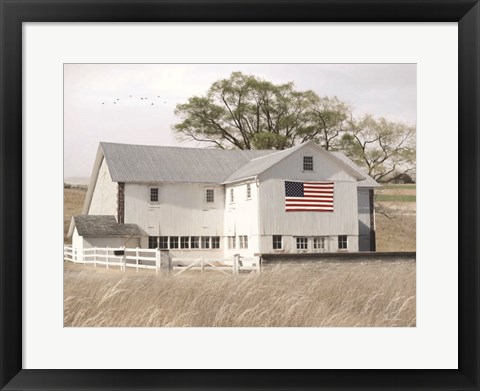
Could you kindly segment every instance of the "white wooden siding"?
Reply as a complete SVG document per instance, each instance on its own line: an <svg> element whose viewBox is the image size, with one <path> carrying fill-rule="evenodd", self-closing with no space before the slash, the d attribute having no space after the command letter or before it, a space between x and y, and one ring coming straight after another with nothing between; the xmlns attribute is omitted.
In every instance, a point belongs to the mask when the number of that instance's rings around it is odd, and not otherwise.
<svg viewBox="0 0 480 391"><path fill-rule="evenodd" d="M350 237L355 237L354 242L358 242L357 181L344 167L317 150L314 146L307 146L288 157L262 174L260 178L259 197L259 223L260 235L269 237L262 243L261 252L268 252L272 249L271 235L281 235L286 237L284 244L286 252L296 252L293 236L332 236L345 235L349 236L349 251L356 251L358 243L351 243ZM284 184L285 180L300 181L331 181L335 182L334 195L334 212L285 212L285 191ZM303 171L303 159L305 155L313 156L314 171ZM330 251L337 251L336 244L332 244ZM292 237L293 242L289 243L288 237Z"/></svg>
<svg viewBox="0 0 480 391"><path fill-rule="evenodd" d="M88 213L90 215L112 215L117 217L117 198L118 184L112 181L107 165L104 159L100 167L99 172Z"/></svg>
<svg viewBox="0 0 480 391"><path fill-rule="evenodd" d="M126 183L125 188L125 223L133 223L138 225L151 236L222 236L224 231L224 211L225 201L223 185L180 183L142 184ZM159 187L159 203L150 203L149 187ZM205 203L205 188L215 188L215 198L214 203Z"/></svg>
<svg viewBox="0 0 480 391"><path fill-rule="evenodd" d="M232 256L235 254L240 254L243 256L253 256L254 253L258 253L260 248L258 235L259 231L258 200L258 189L256 181L249 181L226 185L225 190L226 197L225 204L225 227L224 236L236 236L236 249L228 249L228 245L225 240L225 252L226 256ZM248 239L248 248L244 249L239 248L239 236L247 235ZM247 200L247 184L250 184L251 193L251 197ZM234 203L230 202L231 188L234 192Z"/></svg>

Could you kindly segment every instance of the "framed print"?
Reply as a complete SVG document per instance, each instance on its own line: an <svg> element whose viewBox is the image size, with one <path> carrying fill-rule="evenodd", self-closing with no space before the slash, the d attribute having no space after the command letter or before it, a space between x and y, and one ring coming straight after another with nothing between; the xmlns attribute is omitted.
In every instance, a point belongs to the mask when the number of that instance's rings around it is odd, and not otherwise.
<svg viewBox="0 0 480 391"><path fill-rule="evenodd" d="M480 6L477 1L401 1L283 2L279 1L241 2L103 1L25 2L1 0L1 54L1 235L0 248L1 304L0 385L4 390L31 389L203 389L216 387L238 389L332 389L479 389L479 315L478 202ZM291 327L207 327L203 324L161 324L175 327L140 327L146 324L107 324L102 328L65 319L63 270L58 271L63 249L56 245L62 237L59 221L64 169L64 126L77 122L85 134L107 126L101 117L79 111L72 115L71 97L79 99L81 89L69 90L70 83L88 87L83 99L94 101L96 111L117 107L126 99L134 99L134 93L112 97L118 91L107 83L130 79L135 86L139 74L118 72L117 64L125 64L134 70L141 64L170 64L162 71L169 76L155 81L158 85L170 83L176 88L202 76L201 64L250 64L262 64L265 70L284 63L288 75L297 65L318 63L413 64L418 107L418 194L419 203L416 275L416 309L405 323L382 325L395 327ZM152 266L159 274L163 265L173 269L159 249L217 249L230 246L243 251L256 242L241 232L223 243L217 234L165 234L146 223L142 230L152 229L151 234L129 231L123 236L144 242L154 256ZM279 233L268 239L279 257L288 244L295 247L300 256L308 257L309 250L334 246L337 253L352 248L348 235L338 235L334 241L306 234L287 242ZM123 259L122 268L137 268L146 255L127 253L128 246L117 241L116 220L101 219L95 222L107 250L106 259ZM135 166L127 154L132 148L103 144L101 152L119 167L118 183L129 182L121 175ZM298 183L289 180L282 188L281 212L298 213ZM323 204L314 206L329 214L337 206L335 184L324 181L314 186L321 186ZM160 180L153 170L146 186L151 209L166 196L155 183ZM159 93L134 102L144 113L160 105L169 106ZM216 197L215 186L200 188L203 209L209 210ZM123 221L125 209L118 207L129 187L116 186L115 219ZM91 237L86 219L73 219L72 235ZM93 159L82 152L82 144L73 142L65 152L78 161ZM315 151L303 156L303 172L315 171L319 161ZM89 84L85 64L97 64L98 84ZM112 110L109 124L132 120ZM224 202L234 204L240 194L232 186ZM249 201L256 196L255 189L247 186L241 196ZM336 164L352 176L358 175L345 160ZM82 311L99 304L94 297L84 300ZM231 267L202 261L198 269ZM352 87L349 93L355 94L355 78L342 75ZM190 107L176 105L177 112L186 116ZM238 258L232 271L245 267ZM144 84L155 84L143 72ZM394 88L407 88L404 78ZM144 149L137 154L157 158ZM191 131L185 123L176 130ZM179 77L178 64L186 64ZM373 245L370 236L363 245ZM206 89L188 94L202 95ZM336 75L329 69L332 84Z"/></svg>

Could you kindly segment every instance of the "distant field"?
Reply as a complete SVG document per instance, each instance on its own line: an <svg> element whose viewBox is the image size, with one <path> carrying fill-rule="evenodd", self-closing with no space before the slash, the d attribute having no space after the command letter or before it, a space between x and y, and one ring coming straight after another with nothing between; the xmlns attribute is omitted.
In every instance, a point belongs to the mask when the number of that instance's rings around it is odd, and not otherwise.
<svg viewBox="0 0 480 391"><path fill-rule="evenodd" d="M414 195L407 195L397 194L399 195L391 194L380 194L376 196L376 201L400 202L416 202L416 196Z"/></svg>
<svg viewBox="0 0 480 391"><path fill-rule="evenodd" d="M415 190L416 188L416 184L386 184L382 186L385 189L406 189Z"/></svg>
<svg viewBox="0 0 480 391"><path fill-rule="evenodd" d="M64 275L64 327L310 327L414 327L416 323L416 280L415 262L384 263L380 262L367 262L356 264L339 262L277 267L259 274L225 275L214 272L204 273L192 272L169 278L156 277L154 272L127 273L98 267L65 264Z"/></svg>

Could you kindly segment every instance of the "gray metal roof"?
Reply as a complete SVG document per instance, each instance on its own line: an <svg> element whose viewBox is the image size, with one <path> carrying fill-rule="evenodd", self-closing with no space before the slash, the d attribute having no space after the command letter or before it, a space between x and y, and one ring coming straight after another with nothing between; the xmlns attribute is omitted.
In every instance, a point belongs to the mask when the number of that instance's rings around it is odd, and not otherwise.
<svg viewBox="0 0 480 391"><path fill-rule="evenodd" d="M77 231L80 236L130 236L142 236L147 235L137 224L121 224L117 222L114 216L108 215L81 215L74 217L74 221Z"/></svg>
<svg viewBox="0 0 480 391"><path fill-rule="evenodd" d="M221 183L230 175L252 159L277 152L270 150L235 150L205 149L174 147L134 145L101 142L100 146L105 157L112 180L116 182L134 182L138 183L153 182L179 182L202 183Z"/></svg>
<svg viewBox="0 0 480 391"><path fill-rule="evenodd" d="M224 180L225 183L236 181L245 178L251 177L259 174L263 172L274 165L293 153L297 150L301 148L304 144L300 144L296 146L285 150L279 151L271 151L274 152L268 155L256 158L251 160L234 172Z"/></svg>
<svg viewBox="0 0 480 391"><path fill-rule="evenodd" d="M111 177L114 182L146 183L167 182L210 183L227 183L254 176L263 172L305 145L306 143L281 151L273 150L237 150L207 149L123 144L101 142L100 147L105 157ZM330 152L360 177L366 178L358 182L358 187L378 187L379 185L358 166L341 152Z"/></svg>
<svg viewBox="0 0 480 391"><path fill-rule="evenodd" d="M375 180L365 173L363 169L361 168L341 151L335 151L330 153L334 154L333 155L341 160L367 179L357 181L357 187L371 188L376 187L381 187Z"/></svg>

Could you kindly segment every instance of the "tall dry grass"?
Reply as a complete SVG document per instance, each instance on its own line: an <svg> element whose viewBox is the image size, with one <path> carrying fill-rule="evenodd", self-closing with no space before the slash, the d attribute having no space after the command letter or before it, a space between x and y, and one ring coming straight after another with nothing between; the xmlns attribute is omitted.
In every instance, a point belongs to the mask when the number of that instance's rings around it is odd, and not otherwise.
<svg viewBox="0 0 480 391"><path fill-rule="evenodd" d="M152 272L134 273L71 265L66 266L64 277L64 325L79 327L117 326L122 327L178 327L191 326L200 327L217 326L221 327L340 326L415 326L416 318L415 277L415 262L390 263L320 263L301 266L277 267L259 274L225 275L212 272L201 274L197 272L185 273L180 276L167 278L156 277Z"/></svg>

